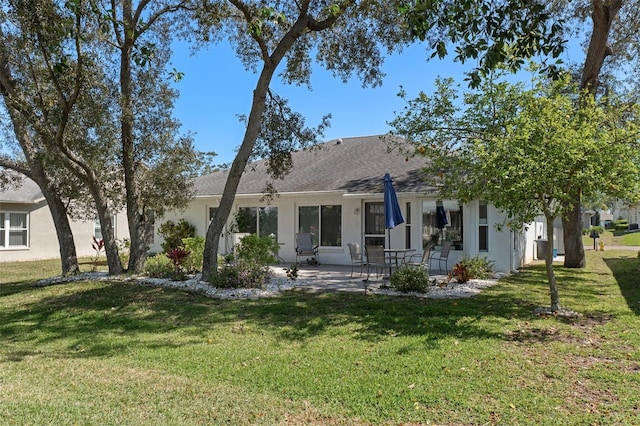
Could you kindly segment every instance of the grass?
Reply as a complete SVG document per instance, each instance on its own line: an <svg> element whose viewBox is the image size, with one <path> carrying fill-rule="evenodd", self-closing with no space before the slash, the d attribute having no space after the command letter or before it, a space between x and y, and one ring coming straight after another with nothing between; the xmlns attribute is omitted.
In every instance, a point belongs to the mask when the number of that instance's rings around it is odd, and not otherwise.
<svg viewBox="0 0 640 426"><path fill-rule="evenodd" d="M635 232L629 233L622 231L605 230L604 232L600 234L599 240L605 241L605 248L613 246L640 246L640 232ZM593 239L589 237L589 233L582 237L585 248L593 248Z"/></svg>
<svg viewBox="0 0 640 426"><path fill-rule="evenodd" d="M633 246L640 246L640 232L633 232L621 236L621 241L622 245Z"/></svg>
<svg viewBox="0 0 640 426"><path fill-rule="evenodd" d="M556 269L562 305L584 314L574 322L533 315L533 308L549 304L543 264L539 263L468 300L419 300L415 298L291 292L277 298L250 301L219 301L177 291L117 282L79 282L40 288L31 286L35 279L58 274L57 262L3 263L0 281L0 424L165 425L225 424L350 425L380 424L513 425L620 425L637 423L640 412L640 288L636 282L640 263L634 252L588 251L588 270Z"/></svg>

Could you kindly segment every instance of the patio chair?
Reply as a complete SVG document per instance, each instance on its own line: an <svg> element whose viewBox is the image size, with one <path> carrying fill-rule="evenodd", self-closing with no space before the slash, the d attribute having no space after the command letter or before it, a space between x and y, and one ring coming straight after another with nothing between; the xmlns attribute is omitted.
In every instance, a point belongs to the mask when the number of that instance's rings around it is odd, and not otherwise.
<svg viewBox="0 0 640 426"><path fill-rule="evenodd" d="M378 278L382 275L384 275L385 271L390 265L387 261L384 251L384 247L381 245L366 245L365 248L366 259L367 269L367 279L369 279L371 268L375 268L374 269L376 273L376 278Z"/></svg>
<svg viewBox="0 0 640 426"><path fill-rule="evenodd" d="M359 243L347 243L349 249L351 261L351 271L350 278L354 278L353 277L354 268L360 266L360 276L362 276L363 270L366 263Z"/></svg>
<svg viewBox="0 0 640 426"><path fill-rule="evenodd" d="M408 257L404 261L402 266L409 267L420 267L426 269L428 273L429 265L429 257L430 259L432 249L435 247L435 243L432 241L428 241L425 246L422 254L415 254Z"/></svg>
<svg viewBox="0 0 640 426"><path fill-rule="evenodd" d="M442 269L441 266L441 262L444 261L445 263L445 269L444 271L448 273L448 258L453 242L446 240L442 242L442 246L440 251L433 252L428 259L428 263L434 260L438 260L438 269L441 273Z"/></svg>
<svg viewBox="0 0 640 426"><path fill-rule="evenodd" d="M309 259L307 259L307 263L315 265L319 263L318 248L319 246L314 244L310 233L296 233L296 245L295 249L296 253L296 263L300 263L299 261L300 257L309 256L313 256Z"/></svg>

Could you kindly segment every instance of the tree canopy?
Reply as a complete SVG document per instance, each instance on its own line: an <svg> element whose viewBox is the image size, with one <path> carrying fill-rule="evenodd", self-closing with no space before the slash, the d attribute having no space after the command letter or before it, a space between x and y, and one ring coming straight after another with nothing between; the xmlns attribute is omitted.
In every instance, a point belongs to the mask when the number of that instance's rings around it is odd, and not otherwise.
<svg viewBox="0 0 640 426"><path fill-rule="evenodd" d="M567 77L555 82L539 80L528 90L524 84L486 81L477 92L466 92L458 105L456 101L458 92L449 80L439 80L437 93L432 97L422 94L417 98L409 101L404 112L391 123L397 133L414 142L417 155L424 155L428 160L426 172L434 185L440 188L441 196L466 201L481 199L492 203L507 214L505 225L517 231L540 215L544 215L551 233L553 219L567 215L567 206L576 190L587 196L601 192L611 196L630 199L637 196L640 186L640 152L638 148L640 108L617 99L607 99L606 103L596 104L593 98L584 98ZM552 268L552 257L549 250L547 261L551 291L551 308L558 309L559 305Z"/></svg>

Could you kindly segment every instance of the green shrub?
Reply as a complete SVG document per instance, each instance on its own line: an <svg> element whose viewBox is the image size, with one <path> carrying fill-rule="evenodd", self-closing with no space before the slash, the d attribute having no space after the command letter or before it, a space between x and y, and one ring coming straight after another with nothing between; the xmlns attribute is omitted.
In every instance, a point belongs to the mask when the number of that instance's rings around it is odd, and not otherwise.
<svg viewBox="0 0 640 426"><path fill-rule="evenodd" d="M216 274L212 274L210 278L210 284L215 287L222 288L265 288L271 277L271 271L268 266L260 265L253 262L244 262L234 265L223 265Z"/></svg>
<svg viewBox="0 0 640 426"><path fill-rule="evenodd" d="M488 261L486 257L480 256L471 258L467 257L463 257L456 266L460 265L459 266L465 270L468 275L468 279L487 279L492 278L494 273L493 266L493 262ZM459 279L461 277L455 277Z"/></svg>
<svg viewBox="0 0 640 426"><path fill-rule="evenodd" d="M195 236L196 229L194 225L192 225L183 219L181 219L176 225L171 219L159 226L158 233L165 239L161 245L164 252L167 253L176 248L183 247L182 239L193 237Z"/></svg>
<svg viewBox="0 0 640 426"><path fill-rule="evenodd" d="M390 277L389 282L391 288L401 292L413 292L424 293L429 286L429 278L427 270L421 267L407 267L405 268L401 268L395 271Z"/></svg>
<svg viewBox="0 0 640 426"><path fill-rule="evenodd" d="M147 258L144 269L147 275L154 278L165 278L170 277L173 271L173 265L170 259L164 254L160 253Z"/></svg>
<svg viewBox="0 0 640 426"><path fill-rule="evenodd" d="M215 287L224 288L265 288L271 277L271 272L269 265L277 261L276 254L279 247L273 238L267 237L258 237L255 233L242 238L236 249L236 254L235 265L226 264L221 267L216 274L213 274L210 279L210 283Z"/></svg>
<svg viewBox="0 0 640 426"><path fill-rule="evenodd" d="M600 235L604 233L604 228L601 226L593 226L589 228L583 228L582 233L584 236L588 235L590 236L593 231L595 231L599 233Z"/></svg>
<svg viewBox="0 0 640 426"><path fill-rule="evenodd" d="M629 225L629 223L627 219L618 219L613 221L615 230L627 230Z"/></svg>
<svg viewBox="0 0 640 426"><path fill-rule="evenodd" d="M205 238L198 236L193 237L185 238L182 241L184 248L188 250L190 254L183 262L183 268L189 273L193 273L200 272L202 267L205 243Z"/></svg>
<svg viewBox="0 0 640 426"><path fill-rule="evenodd" d="M255 234L251 234L242 238L236 249L237 260L239 263L248 262L255 263L259 265L269 265L277 262L276 254L279 247L274 239L269 237L259 237Z"/></svg>
<svg viewBox="0 0 640 426"><path fill-rule="evenodd" d="M117 245L120 258L123 265L127 265L129 260L130 250L131 244L129 239L125 238L121 239L117 239L116 242Z"/></svg>

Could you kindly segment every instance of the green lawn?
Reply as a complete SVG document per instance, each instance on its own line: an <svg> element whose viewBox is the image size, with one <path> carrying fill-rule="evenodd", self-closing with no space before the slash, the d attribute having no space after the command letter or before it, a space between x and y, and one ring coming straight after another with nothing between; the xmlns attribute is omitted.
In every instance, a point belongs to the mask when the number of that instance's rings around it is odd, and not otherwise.
<svg viewBox="0 0 640 426"><path fill-rule="evenodd" d="M621 231L606 230L600 234L600 240L605 241L605 248L612 246L640 246L640 232L625 233ZM585 248L593 248L593 240L588 234L582 237Z"/></svg>
<svg viewBox="0 0 640 426"><path fill-rule="evenodd" d="M35 279L58 274L58 263L0 264L0 424L33 425L168 425L227 424L298 425L433 424L456 425L636 425L640 414L640 287L637 279L640 263L635 252L588 251L588 270L557 269L562 306L583 313L583 317L573 322L533 315L534 308L549 304L543 265L536 265L471 299L433 300L353 294L311 294L295 291L276 298L253 301L220 301L175 291L116 282L81 282L38 288L31 285Z"/></svg>

